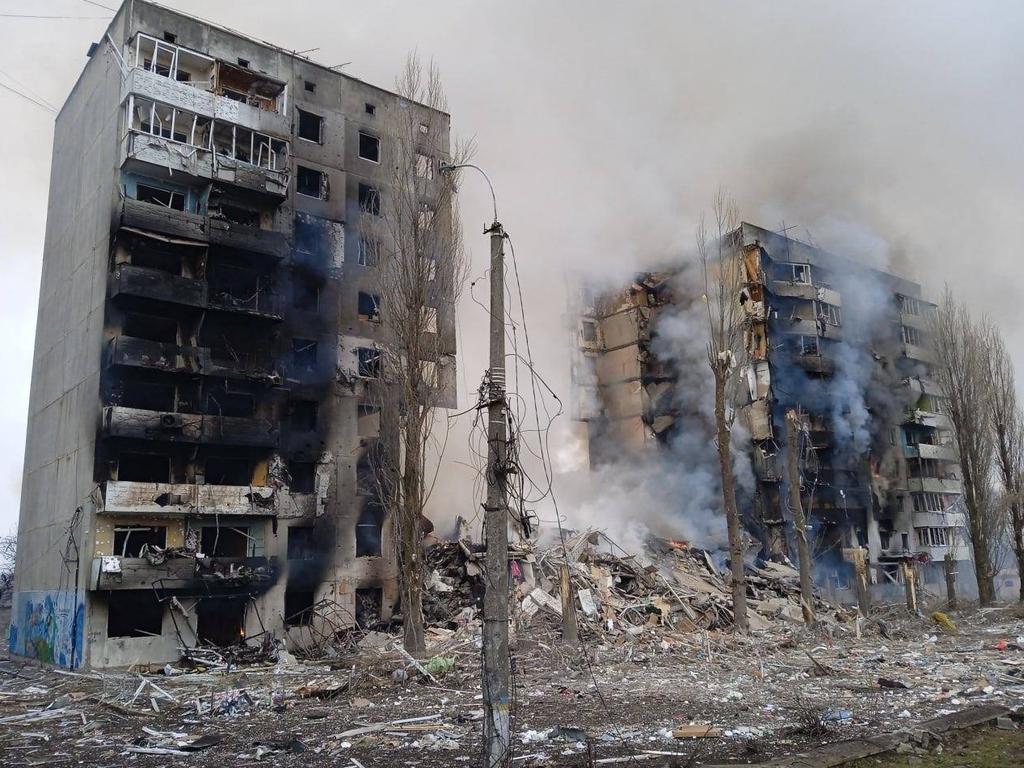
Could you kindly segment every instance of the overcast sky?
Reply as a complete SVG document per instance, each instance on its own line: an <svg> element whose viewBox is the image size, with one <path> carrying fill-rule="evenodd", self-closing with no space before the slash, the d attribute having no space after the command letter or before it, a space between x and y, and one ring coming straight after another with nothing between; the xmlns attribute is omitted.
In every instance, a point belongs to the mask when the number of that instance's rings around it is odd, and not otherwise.
<svg viewBox="0 0 1024 768"><path fill-rule="evenodd" d="M292 50L316 49L311 58L388 87L410 48L438 61L446 81L455 133L476 137L479 163L496 184L500 218L514 237L538 366L559 392L568 395L564 293L566 276L581 268L589 274L617 275L690 248L696 216L721 184L733 193L744 218L770 228L791 224L793 233L835 250L892 267L923 283L934 296L947 280L970 304L1001 322L1019 366L1024 366L1024 337L1018 311L1024 292L1018 236L1024 229L1024 46L1024 3L911 2L555 2L551 0L394 2L171 0L167 4ZM0 89L6 177L0 192L0 240L7 250L0 299L7 379L0 407L0 532L16 524L50 164L53 114ZM55 105L62 103L107 23L107 12L82 0L4 0L2 12L103 18L46 19L0 18L0 82L22 88ZM464 407L483 370L486 316L467 296L462 312L460 397ZM489 197L481 181L466 176L461 203L478 276L485 266ZM473 510L469 470L453 463L438 502L463 513Z"/></svg>

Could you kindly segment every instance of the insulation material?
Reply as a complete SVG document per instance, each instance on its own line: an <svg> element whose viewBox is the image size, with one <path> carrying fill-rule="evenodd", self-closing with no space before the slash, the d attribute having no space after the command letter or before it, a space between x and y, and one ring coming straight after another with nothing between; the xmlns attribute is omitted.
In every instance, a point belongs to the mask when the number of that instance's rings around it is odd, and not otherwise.
<svg viewBox="0 0 1024 768"><path fill-rule="evenodd" d="M770 392L770 365L765 361L758 361L751 364L744 366L743 372L746 379L751 400L759 400L768 397Z"/></svg>
<svg viewBox="0 0 1024 768"><path fill-rule="evenodd" d="M751 438L756 441L771 439L773 437L770 413L767 400L757 400L741 408L738 412L744 424L751 434Z"/></svg>
<svg viewBox="0 0 1024 768"><path fill-rule="evenodd" d="M760 260L761 250L759 246L754 245L745 248L743 255L744 268L747 282L752 283L761 283L760 270Z"/></svg>

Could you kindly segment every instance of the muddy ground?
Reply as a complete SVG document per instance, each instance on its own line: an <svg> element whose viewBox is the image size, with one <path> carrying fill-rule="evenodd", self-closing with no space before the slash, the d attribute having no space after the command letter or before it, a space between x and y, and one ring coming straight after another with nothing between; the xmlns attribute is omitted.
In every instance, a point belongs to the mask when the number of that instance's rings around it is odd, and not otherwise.
<svg viewBox="0 0 1024 768"><path fill-rule="evenodd" d="M648 766L680 764L697 749L700 762L755 762L800 751L820 743L909 728L916 722L984 702L1024 706L1024 614L1010 609L973 610L954 615L959 634L946 634L932 621L894 608L878 612L884 621L862 625L831 622L813 630L783 621L746 639L723 632L679 634L653 628L636 637L585 636L583 649L560 644L553 622L539 620L515 639L515 765L583 766L596 759L656 752L677 753L646 760ZM429 680L387 646L326 663L287 660L220 671L168 675L157 669L73 674L5 656L0 660L0 749L4 766L161 766L165 765L396 766L444 767L477 764L480 740L479 629L472 624L455 632L436 634L432 648L434 680ZM671 730L690 724L716 729L703 739L676 739Z"/></svg>

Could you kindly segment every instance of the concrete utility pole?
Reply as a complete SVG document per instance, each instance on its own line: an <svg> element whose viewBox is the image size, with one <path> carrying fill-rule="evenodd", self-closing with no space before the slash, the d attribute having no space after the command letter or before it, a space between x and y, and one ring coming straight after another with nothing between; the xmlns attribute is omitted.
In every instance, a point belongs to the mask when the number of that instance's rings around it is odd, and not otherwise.
<svg viewBox="0 0 1024 768"><path fill-rule="evenodd" d="M944 558L944 569L947 594L947 602L949 611L958 609L958 601L956 591L956 569L954 557L952 552L947 552Z"/></svg>
<svg viewBox="0 0 1024 768"><path fill-rule="evenodd" d="M813 590L811 574L811 558L806 533L806 523L801 502L798 463L799 437L798 427L801 418L795 409L789 409L786 414L787 452L787 480L789 488L789 499L794 519L798 552L802 610L805 623L810 626L816 622L813 610Z"/></svg>
<svg viewBox="0 0 1024 768"><path fill-rule="evenodd" d="M487 394L488 428L488 453L486 475L488 490L485 508L484 531L486 546L482 642L483 646L484 768L497 768L510 765L510 700L508 549L508 514L506 489L507 463L507 405L505 391L504 257L503 252L504 230L496 219L489 229L491 251L490 274L490 351L489 390Z"/></svg>

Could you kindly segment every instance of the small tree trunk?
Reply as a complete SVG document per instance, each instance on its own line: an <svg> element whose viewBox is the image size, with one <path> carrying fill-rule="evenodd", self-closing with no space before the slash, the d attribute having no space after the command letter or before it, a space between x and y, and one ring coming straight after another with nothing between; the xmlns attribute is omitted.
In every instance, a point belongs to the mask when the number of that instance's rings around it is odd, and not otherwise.
<svg viewBox="0 0 1024 768"><path fill-rule="evenodd" d="M1014 504L1011 510L1011 524L1013 527L1012 537L1015 556L1020 584L1019 589L1019 601L1024 604L1024 518L1024 512L1019 504Z"/></svg>
<svg viewBox="0 0 1024 768"><path fill-rule="evenodd" d="M972 545L978 589L979 601L982 606L988 606L995 602L994 570L992 565L987 538L982 531L976 529L981 527L974 525L975 529L972 533Z"/></svg>
<svg viewBox="0 0 1024 768"><path fill-rule="evenodd" d="M793 514L798 552L802 610L805 623L810 626L815 623L813 608L813 591L811 571L811 559L806 534L807 526L801 501L798 461L798 427L799 417L796 411L791 409L786 414L787 452L787 478L790 506Z"/></svg>
<svg viewBox="0 0 1024 768"><path fill-rule="evenodd" d="M418 410L414 405L406 418L404 433L405 458L402 479L402 496L398 510L398 575L402 605L404 648L413 656L423 655L425 651L424 622L422 603L423 568L421 554L421 529L420 520L422 504L421 461L421 426L418 416Z"/></svg>
<svg viewBox="0 0 1024 768"><path fill-rule="evenodd" d="M715 414L717 443L722 483L723 503L726 515L730 556L731 578L731 588L734 616L734 624L737 632L746 633L749 627L747 613L745 572L741 522L736 500L730 444L730 434L726 418L725 371L720 367L725 364L720 361L715 369Z"/></svg>
<svg viewBox="0 0 1024 768"><path fill-rule="evenodd" d="M958 606L955 582L955 561L951 552L947 552L944 558L944 570L947 594L947 602L949 610L956 610Z"/></svg>

